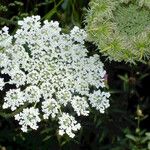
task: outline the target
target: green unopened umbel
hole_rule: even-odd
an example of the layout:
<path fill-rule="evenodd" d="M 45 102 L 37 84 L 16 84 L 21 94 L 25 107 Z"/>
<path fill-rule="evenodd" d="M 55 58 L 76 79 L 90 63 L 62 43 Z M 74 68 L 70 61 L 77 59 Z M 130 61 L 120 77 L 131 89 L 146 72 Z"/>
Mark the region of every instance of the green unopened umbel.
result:
<path fill-rule="evenodd" d="M 93 0 L 89 3 L 90 8 L 87 12 L 86 21 L 87 25 L 86 26 L 86 30 L 88 34 L 88 39 L 96 44 L 100 50 L 103 56 L 107 56 L 109 60 L 114 60 L 119 62 L 123 61 L 131 63 L 135 63 L 138 61 L 142 62 L 146 62 L 150 57 L 150 0 Z"/>

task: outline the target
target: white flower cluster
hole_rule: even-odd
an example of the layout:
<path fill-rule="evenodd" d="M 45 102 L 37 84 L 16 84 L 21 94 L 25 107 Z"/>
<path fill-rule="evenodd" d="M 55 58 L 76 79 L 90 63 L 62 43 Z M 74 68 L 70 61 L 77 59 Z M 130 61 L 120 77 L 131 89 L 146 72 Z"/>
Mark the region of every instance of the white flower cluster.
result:
<path fill-rule="evenodd" d="M 76 135 L 72 132 L 75 131 L 76 131 L 80 129 L 81 127 L 82 126 L 78 123 L 77 122 L 73 116 L 71 116 L 67 113 L 62 113 L 62 115 L 63 116 L 59 117 L 59 125 L 60 123 L 59 130 L 59 134 L 62 135 L 66 133 L 72 138 Z"/>
<path fill-rule="evenodd" d="M 18 108 L 19 106 L 24 104 L 25 100 L 24 95 L 23 97 L 23 93 L 24 92 L 20 91 L 20 89 L 10 89 L 6 94 L 5 99 L 4 97 L 4 101 L 3 108 L 5 109 L 10 107 L 12 111 L 16 110 L 17 106 Z"/>
<path fill-rule="evenodd" d="M 40 17 L 38 16 L 32 16 L 18 22 L 20 27 L 13 36 L 9 35 L 7 26 L 0 31 L 0 68 L 1 74 L 5 74 L 9 75 L 9 81 L 5 83 L 4 79 L 0 78 L 0 90 L 2 90 L 5 84 L 12 84 L 14 88 L 7 91 L 4 100 L 3 109 L 9 108 L 14 111 L 21 106 L 27 106 L 23 104 L 30 104 L 23 111 L 15 115 L 15 119 L 19 121 L 19 123 L 22 127 L 22 131 L 27 132 L 28 128 L 37 129 L 38 125 L 42 118 L 47 119 L 51 118 L 58 120 L 59 125 L 59 135 L 67 134 L 71 137 L 74 137 L 76 131 L 80 129 L 80 125 L 71 114 L 73 110 L 77 116 L 89 116 L 89 109 L 90 105 L 103 113 L 108 106 L 109 108 L 109 98 L 110 94 L 108 92 L 102 91 L 105 86 L 104 75 L 105 77 L 106 72 L 103 67 L 103 63 L 99 59 L 99 55 L 88 56 L 88 52 L 84 45 L 86 34 L 84 30 L 77 27 L 74 27 L 69 34 L 62 33 L 57 21 L 48 22 L 47 19 L 41 26 Z M 69 109 L 65 109 L 65 107 L 69 107 Z M 70 112 L 63 112 L 67 110 Z"/>
<path fill-rule="evenodd" d="M 41 121 L 40 117 L 39 116 L 39 110 L 36 108 L 33 107 L 24 109 L 23 110 L 20 114 L 15 115 L 15 119 L 18 120 L 20 125 L 22 125 L 22 128 L 21 128 L 23 132 L 27 132 L 27 126 L 28 126 L 33 129 L 36 130 L 38 127 L 37 123 Z"/>

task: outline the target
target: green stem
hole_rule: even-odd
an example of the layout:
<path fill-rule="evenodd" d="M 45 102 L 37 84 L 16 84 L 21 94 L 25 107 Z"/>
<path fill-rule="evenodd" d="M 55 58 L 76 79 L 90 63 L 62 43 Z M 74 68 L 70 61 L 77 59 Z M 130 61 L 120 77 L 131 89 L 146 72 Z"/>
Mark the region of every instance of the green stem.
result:
<path fill-rule="evenodd" d="M 34 107 L 35 108 L 37 104 L 37 102 L 35 102 Z"/>
<path fill-rule="evenodd" d="M 0 17 L 0 21 L 3 22 L 5 22 L 7 24 L 17 25 L 17 22 L 6 19 L 2 17 Z"/>
<path fill-rule="evenodd" d="M 41 20 L 48 19 L 50 19 L 57 11 L 57 9 L 61 4 L 64 0 L 60 0 L 60 2 L 56 5 L 55 6 L 55 7 L 46 14 Z"/>
<path fill-rule="evenodd" d="M 27 102 L 26 104 L 19 108 L 15 111 L 11 113 L 7 114 L 9 113 L 0 112 L 0 116 L 4 117 L 5 118 L 10 118 L 21 112 L 22 110 L 28 106 Z"/>

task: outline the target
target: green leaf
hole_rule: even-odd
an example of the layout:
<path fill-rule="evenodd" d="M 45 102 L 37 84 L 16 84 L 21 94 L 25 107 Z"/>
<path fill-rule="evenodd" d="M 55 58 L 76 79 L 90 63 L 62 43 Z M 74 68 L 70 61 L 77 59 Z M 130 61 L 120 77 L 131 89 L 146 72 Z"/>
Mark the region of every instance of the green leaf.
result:
<path fill-rule="evenodd" d="M 148 150 L 150 150 L 150 141 L 148 144 Z"/>
<path fill-rule="evenodd" d="M 130 134 L 127 134 L 126 137 L 131 140 L 135 142 L 137 141 L 137 138 L 134 136 Z"/>
<path fill-rule="evenodd" d="M 43 142 L 49 140 L 52 136 L 53 135 L 48 135 L 50 136 L 47 136 L 42 140 Z"/>

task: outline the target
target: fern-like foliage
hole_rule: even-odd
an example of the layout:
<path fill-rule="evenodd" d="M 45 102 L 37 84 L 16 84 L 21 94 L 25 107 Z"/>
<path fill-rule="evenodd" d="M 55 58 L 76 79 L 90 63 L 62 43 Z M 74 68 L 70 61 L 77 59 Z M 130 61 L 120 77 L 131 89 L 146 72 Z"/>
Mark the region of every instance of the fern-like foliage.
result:
<path fill-rule="evenodd" d="M 7 11 L 7 7 L 1 4 L 0 5 L 0 13 L 1 11 L 6 12 Z"/>
<path fill-rule="evenodd" d="M 93 0 L 89 3 L 90 8 L 87 12 L 86 19 L 85 18 L 86 26 L 86 30 L 88 34 L 88 39 L 96 44 L 100 50 L 100 52 L 110 60 L 114 60 L 119 62 L 122 61 L 128 62 L 134 65 L 138 61 L 142 62 L 146 62 L 150 57 L 150 0 Z"/>

